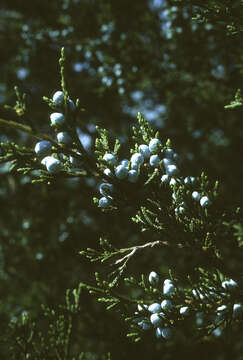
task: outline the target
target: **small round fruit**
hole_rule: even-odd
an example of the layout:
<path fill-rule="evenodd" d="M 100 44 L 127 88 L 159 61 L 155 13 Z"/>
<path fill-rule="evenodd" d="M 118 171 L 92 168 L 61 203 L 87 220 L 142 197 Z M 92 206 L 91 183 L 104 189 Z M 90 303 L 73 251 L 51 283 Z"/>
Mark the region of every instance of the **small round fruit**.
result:
<path fill-rule="evenodd" d="M 226 312 L 228 309 L 226 305 L 222 305 L 217 308 L 217 312 Z"/>
<path fill-rule="evenodd" d="M 173 178 L 171 178 L 169 184 L 172 186 L 176 184 L 176 180 Z"/>
<path fill-rule="evenodd" d="M 168 165 L 175 165 L 174 161 L 170 158 L 163 158 L 162 163 L 163 161 L 164 166 L 167 168 Z"/>
<path fill-rule="evenodd" d="M 125 166 L 123 167 L 128 167 L 129 163 L 129 160 L 128 159 L 124 159 L 120 161 L 120 165 Z"/>
<path fill-rule="evenodd" d="M 205 208 L 211 205 L 211 201 L 210 200 L 207 196 L 203 196 L 200 200 L 200 205 L 204 208 Z"/>
<path fill-rule="evenodd" d="M 234 304 L 233 307 L 233 318 L 237 318 L 241 317 L 243 309 L 241 304 Z"/>
<path fill-rule="evenodd" d="M 195 191 L 193 191 L 192 194 L 192 198 L 197 201 L 199 201 L 201 196 L 199 192 Z"/>
<path fill-rule="evenodd" d="M 55 104 L 57 105 L 61 105 L 63 103 L 64 99 L 64 95 L 62 91 L 59 91 L 55 92 L 52 99 Z"/>
<path fill-rule="evenodd" d="M 108 168 L 107 167 L 104 171 L 104 174 L 109 177 L 112 177 L 113 176 L 112 171 Z"/>
<path fill-rule="evenodd" d="M 106 207 L 110 206 L 112 200 L 110 199 L 112 198 L 103 197 L 99 199 L 99 206 L 103 208 L 108 208 Z"/>
<path fill-rule="evenodd" d="M 166 149 L 165 152 L 166 158 L 168 158 L 173 159 L 174 151 L 171 149 Z"/>
<path fill-rule="evenodd" d="M 233 279 L 231 279 L 229 280 L 223 281 L 222 283 L 222 287 L 226 290 L 233 290 L 238 287 L 237 281 L 236 283 Z"/>
<path fill-rule="evenodd" d="M 165 174 L 163 176 L 162 174 L 161 181 L 161 182 L 165 184 L 168 183 L 169 183 L 170 178 L 169 175 Z"/>
<path fill-rule="evenodd" d="M 155 153 L 155 152 L 159 152 L 162 146 L 162 144 L 160 140 L 156 138 L 154 138 L 150 140 L 149 144 L 149 148 L 150 152 Z"/>
<path fill-rule="evenodd" d="M 150 284 L 153 285 L 154 285 L 158 284 L 159 280 L 159 277 L 157 273 L 153 271 L 151 273 L 150 271 L 149 277 L 148 279 Z"/>
<path fill-rule="evenodd" d="M 151 324 L 144 320 L 142 320 L 142 321 L 138 323 L 138 327 L 139 326 L 144 330 L 146 331 L 151 329 Z"/>
<path fill-rule="evenodd" d="M 44 158 L 41 163 L 45 165 L 48 172 L 53 173 L 59 173 L 57 172 L 61 171 L 62 165 L 62 163 L 57 159 L 52 156 L 48 156 Z"/>
<path fill-rule="evenodd" d="M 169 311 L 173 309 L 173 306 L 170 300 L 164 300 L 161 302 L 161 306 L 162 310 Z"/>
<path fill-rule="evenodd" d="M 188 316 L 190 312 L 190 310 L 188 306 L 183 306 L 185 307 L 181 307 L 180 310 L 180 314 L 183 316 Z"/>
<path fill-rule="evenodd" d="M 148 307 L 148 311 L 152 313 L 159 313 L 161 310 L 161 305 L 158 303 L 154 303 L 152 304 Z"/>
<path fill-rule="evenodd" d="M 64 115 L 61 113 L 55 112 L 50 115 L 51 125 L 54 126 L 60 126 L 64 124 L 65 120 Z"/>
<path fill-rule="evenodd" d="M 165 316 L 164 315 L 163 313 L 157 314 L 159 313 L 154 313 L 150 316 L 150 320 L 151 322 L 154 326 L 158 326 L 163 324 L 163 318 L 161 318 Z"/>
<path fill-rule="evenodd" d="M 144 162 L 144 158 L 142 154 L 140 153 L 134 153 L 131 157 L 131 163 L 133 163 L 138 165 L 142 165 Z"/>
<path fill-rule="evenodd" d="M 66 145 L 71 143 L 72 142 L 72 138 L 70 136 L 67 132 L 61 132 L 57 134 L 57 137 L 58 143 L 64 144 Z"/>
<path fill-rule="evenodd" d="M 172 165 L 168 165 L 166 168 L 166 171 L 167 175 L 172 176 L 177 175 L 179 171 L 179 170 L 176 165 L 170 164 Z"/>
<path fill-rule="evenodd" d="M 160 160 L 159 156 L 157 154 L 155 155 L 151 155 L 150 158 L 149 162 L 150 166 L 154 167 L 158 167 L 159 166 Z"/>
<path fill-rule="evenodd" d="M 178 154 L 176 153 L 174 153 L 173 156 L 173 160 L 176 162 L 178 162 L 180 159 Z"/>
<path fill-rule="evenodd" d="M 163 290 L 163 294 L 167 296 L 169 296 L 175 293 L 175 288 L 173 284 L 173 283 L 166 282 L 166 284 L 164 281 Z"/>
<path fill-rule="evenodd" d="M 137 171 L 132 169 L 133 170 L 129 170 L 128 173 L 128 181 L 132 183 L 133 183 L 137 182 L 138 178 L 138 173 Z"/>
<path fill-rule="evenodd" d="M 139 146 L 139 151 L 145 159 L 150 157 L 150 152 L 149 147 L 150 146 L 143 144 Z"/>
<path fill-rule="evenodd" d="M 127 167 L 121 166 L 123 165 L 118 165 L 115 169 L 115 173 L 116 177 L 120 180 L 122 180 L 126 179 L 128 175 L 128 171 Z"/>
<path fill-rule="evenodd" d="M 117 163 L 117 159 L 114 155 L 110 153 L 106 153 L 103 157 L 104 160 L 113 165 L 116 165 Z"/>
<path fill-rule="evenodd" d="M 51 148 L 52 146 L 50 142 L 45 140 L 38 142 L 35 146 L 35 151 L 38 156 L 45 156 L 49 153 L 51 152 Z"/>

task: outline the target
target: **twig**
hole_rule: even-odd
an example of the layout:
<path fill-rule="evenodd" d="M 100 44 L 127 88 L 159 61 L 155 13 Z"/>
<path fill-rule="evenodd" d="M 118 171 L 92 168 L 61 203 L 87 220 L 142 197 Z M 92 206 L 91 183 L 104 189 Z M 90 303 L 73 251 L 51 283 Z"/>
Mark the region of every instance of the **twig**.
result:
<path fill-rule="evenodd" d="M 149 242 L 143 245 L 139 245 L 128 248 L 124 248 L 119 250 L 116 254 L 119 253 L 129 252 L 128 254 L 121 258 L 115 261 L 114 265 L 120 264 L 121 263 L 125 261 L 126 262 L 128 262 L 130 259 L 137 251 L 142 250 L 145 248 L 149 247 L 153 248 L 155 246 L 170 246 L 170 244 L 166 241 L 156 240 L 158 241 Z M 183 248 L 184 247 L 183 244 L 177 244 L 176 246 L 179 248 Z"/>
<path fill-rule="evenodd" d="M 121 258 L 117 260 L 114 264 L 116 265 L 124 261 L 126 261 L 126 262 L 139 250 L 141 250 L 147 247 L 153 247 L 159 245 L 160 245 L 163 243 L 159 240 L 156 241 L 147 243 L 143 245 L 140 245 L 129 248 L 120 249 L 119 252 L 122 253 L 130 251 L 128 254 Z"/>

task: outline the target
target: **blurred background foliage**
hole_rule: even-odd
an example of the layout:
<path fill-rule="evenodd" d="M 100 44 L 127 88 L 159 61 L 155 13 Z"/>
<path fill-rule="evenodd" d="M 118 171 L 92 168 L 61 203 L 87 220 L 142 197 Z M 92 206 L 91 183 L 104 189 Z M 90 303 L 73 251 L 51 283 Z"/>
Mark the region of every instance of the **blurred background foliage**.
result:
<path fill-rule="evenodd" d="M 220 190 L 226 204 L 233 207 L 241 205 L 243 194 L 242 185 L 243 169 L 242 165 L 243 143 L 242 108 L 224 109 L 233 99 L 238 88 L 242 88 L 243 62 L 243 2 L 239 0 L 206 1 L 172 0 L 145 0 L 139 1 L 117 0 L 35 0 L 30 2 L 2 0 L 0 12 L 0 70 L 0 118 L 33 124 L 41 132 L 48 132 L 50 110 L 42 100 L 43 96 L 52 96 L 55 91 L 61 89 L 58 62 L 61 47 L 65 47 L 67 60 L 66 69 L 67 84 L 72 99 L 80 98 L 81 106 L 86 110 L 80 117 L 80 137 L 87 150 L 92 152 L 96 125 L 108 128 L 112 136 L 120 139 L 125 158 L 131 144 L 129 135 L 138 111 L 142 112 L 153 127 L 159 130 L 162 139 L 170 138 L 176 151 L 181 155 L 184 175 L 199 175 L 204 169 L 211 180 L 220 179 Z M 80 281 L 94 282 L 93 272 L 97 266 L 92 266 L 78 254 L 81 249 L 96 246 L 99 235 L 105 235 L 120 247 L 136 244 L 142 236 L 135 225 L 128 222 L 129 209 L 107 216 L 93 205 L 92 198 L 97 192 L 96 179 L 59 180 L 51 185 L 31 185 L 29 176 L 8 173 L 8 164 L 0 166 L 0 314 L 1 332 L 0 359 L 10 358 L 10 343 L 12 357 L 18 359 L 15 331 L 8 330 L 8 321 L 17 322 L 22 311 L 28 311 L 45 334 L 48 324 L 44 319 L 41 303 L 54 308 L 65 302 L 65 289 L 77 287 Z M 74 354 L 85 353 L 85 359 L 100 359 L 110 351 L 112 359 L 139 358 L 161 358 L 160 345 L 152 338 L 135 345 L 125 338 L 126 328 L 117 315 L 107 312 L 87 294 L 81 293 L 81 310 L 76 320 L 72 341 Z M 168 346 L 164 359 L 182 358 L 210 352 L 213 358 L 226 359 L 229 348 L 222 348 L 223 340 L 216 339 L 214 343 L 184 344 L 178 354 L 178 348 Z M 157 256 L 150 249 L 144 256 L 130 263 L 129 272 L 136 275 L 163 266 L 163 261 L 174 262 L 173 254 L 167 253 Z M 4 109 L 3 104 L 15 104 L 15 94 L 13 88 L 16 84 L 27 96 L 27 115 L 22 118 Z M 9 140 L 33 147 L 34 141 L 19 132 L 1 128 L 0 142 Z M 239 358 L 239 344 L 230 352 Z"/>

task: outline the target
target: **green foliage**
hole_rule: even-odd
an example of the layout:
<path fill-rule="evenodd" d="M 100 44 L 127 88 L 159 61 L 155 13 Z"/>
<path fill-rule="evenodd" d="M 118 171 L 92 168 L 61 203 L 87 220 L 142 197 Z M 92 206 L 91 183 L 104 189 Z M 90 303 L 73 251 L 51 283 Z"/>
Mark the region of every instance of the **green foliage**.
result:
<path fill-rule="evenodd" d="M 243 133 L 241 123 L 242 89 L 242 1 L 216 0 L 177 0 L 136 2 L 124 1 L 42 1 L 26 5 L 3 1 L 0 22 L 2 45 L 0 96 L 0 109 L 0 200 L 2 209 L 0 223 L 0 318 L 4 332 L 1 336 L 0 357 L 18 359 L 113 359 L 142 358 L 187 359 L 210 354 L 213 359 L 242 358 L 242 313 L 234 307 L 242 304 L 242 180 L 242 155 Z M 173 330 L 171 339 L 155 338 L 155 328 L 151 324 L 148 305 L 170 299 L 174 311 L 164 310 L 163 326 Z M 148 145 L 153 138 L 162 140 L 156 151 L 161 158 L 158 166 L 152 166 L 148 158 L 135 166 L 130 156 L 139 152 L 139 145 Z M 51 142 L 50 156 L 62 166 L 57 171 L 50 171 L 40 155 L 36 154 L 34 142 L 43 140 Z M 168 172 L 164 160 L 172 147 L 180 155 L 174 164 L 180 171 L 163 183 L 161 177 Z M 62 124 L 49 126 L 49 115 L 54 112 L 62 113 L 66 121 Z M 170 295 L 163 294 L 163 282 L 168 277 L 176 290 Z M 120 161 L 129 160 L 124 176 L 117 176 L 116 169 Z M 55 138 L 59 132 L 68 132 L 70 143 L 66 144 Z M 61 89 L 64 98 L 62 103 L 56 103 L 51 95 Z M 151 270 L 158 272 L 159 283 L 149 281 Z M 207 200 L 202 204 L 191 196 L 196 191 Z M 191 312 L 188 318 L 180 313 L 180 308 L 188 306 Z M 114 165 L 103 158 L 105 154 L 114 154 Z M 238 283 L 229 291 L 226 284 L 231 279 Z M 99 187 L 101 183 L 112 185 L 107 191 Z M 100 195 L 108 199 L 106 206 L 100 202 Z M 138 179 L 126 175 L 134 169 Z"/>
<path fill-rule="evenodd" d="M 7 336 L 11 344 L 9 350 L 11 353 L 11 359 L 68 359 L 79 360 L 86 359 L 90 360 L 94 358 L 94 354 L 87 352 L 77 352 L 76 345 L 72 343 L 79 326 L 74 316 L 80 317 L 80 295 L 82 286 L 81 285 L 77 288 L 72 290 L 68 289 L 66 293 L 66 303 L 53 309 L 43 305 L 42 308 L 42 313 L 38 319 L 38 323 L 32 320 L 30 315 L 27 311 L 22 312 L 19 318 L 13 318 L 9 325 Z M 109 359 L 109 354 L 106 356 L 101 356 L 100 359 Z M 85 341 L 80 339 L 81 343 Z"/>
<path fill-rule="evenodd" d="M 233 109 L 235 108 L 243 105 L 243 99 L 241 94 L 241 90 L 239 89 L 238 89 L 235 95 L 235 97 L 233 101 L 231 101 L 230 105 L 226 105 L 225 108 L 228 109 Z"/>

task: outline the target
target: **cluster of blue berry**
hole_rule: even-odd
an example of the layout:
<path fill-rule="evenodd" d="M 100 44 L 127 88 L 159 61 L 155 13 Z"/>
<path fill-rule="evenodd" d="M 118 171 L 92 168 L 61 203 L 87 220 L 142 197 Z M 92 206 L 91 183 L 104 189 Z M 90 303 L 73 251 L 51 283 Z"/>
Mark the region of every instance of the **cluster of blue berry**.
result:
<path fill-rule="evenodd" d="M 205 293 L 200 289 L 192 289 L 190 296 L 187 293 L 187 299 L 190 299 L 191 305 L 188 306 L 186 300 L 184 304 L 176 304 L 177 300 L 176 293 L 178 290 L 181 294 L 181 289 L 175 286 L 173 282 L 169 278 L 163 281 L 162 290 L 162 302 L 155 302 L 150 305 L 144 304 L 138 306 L 138 311 L 135 312 L 136 318 L 132 320 L 143 330 L 155 329 L 155 334 L 157 338 L 162 338 L 169 340 L 172 336 L 176 323 L 175 319 L 179 319 L 181 321 L 190 316 L 194 318 L 197 327 L 202 327 L 205 320 L 205 316 L 209 316 L 212 321 L 211 328 L 214 328 L 213 333 L 218 337 L 221 333 L 221 329 L 225 320 L 231 316 L 232 319 L 240 319 L 243 315 L 243 306 L 239 303 L 234 303 L 232 306 L 232 296 L 239 285 L 232 279 L 228 280 L 222 282 L 220 291 L 216 291 L 216 289 L 212 288 Z M 158 288 L 159 282 L 159 277 L 157 273 L 153 271 L 149 275 L 149 283 L 153 286 Z M 212 313 L 210 315 L 203 312 L 204 307 L 199 305 L 200 301 L 206 306 L 206 304 L 211 304 Z M 217 305 L 224 303 L 228 303 L 219 306 Z"/>
<path fill-rule="evenodd" d="M 143 166 L 149 169 L 156 169 L 161 170 L 162 174 L 161 181 L 162 184 L 168 184 L 173 187 L 173 185 L 182 183 L 182 180 L 185 185 L 193 185 L 195 182 L 195 178 L 191 176 L 183 178 L 178 176 L 179 172 L 178 164 L 179 158 L 178 154 L 174 152 L 172 148 L 163 147 L 161 141 L 156 138 L 150 139 L 149 145 L 141 144 L 138 148 L 138 152 L 132 154 L 130 160 L 124 159 L 119 162 L 116 156 L 111 153 L 106 153 L 102 158 L 110 165 L 104 170 L 104 174 L 109 177 L 115 177 L 120 180 L 127 181 L 133 183 L 137 182 L 141 173 L 141 167 Z M 99 201 L 99 206 L 105 208 L 109 207 L 112 203 L 112 193 L 114 190 L 114 185 L 107 183 L 102 183 L 99 188 L 100 194 L 104 196 Z M 207 207 L 212 203 L 208 196 L 202 195 L 196 191 L 192 191 L 192 197 L 194 200 L 199 201 L 202 207 Z M 182 201 L 178 207 L 175 210 L 176 215 L 181 214 L 185 211 L 185 202 Z M 173 200 L 176 200 L 176 196 L 173 192 L 172 196 Z"/>
<path fill-rule="evenodd" d="M 50 141 L 44 140 L 39 142 L 35 146 L 35 152 L 38 156 L 43 157 L 41 162 L 46 168 L 48 172 L 53 173 L 58 173 L 62 168 L 62 162 L 58 159 L 50 155 L 52 152 L 52 145 Z M 65 125 L 65 117 L 63 113 L 59 112 L 55 112 L 50 115 L 51 126 L 57 129 L 62 129 Z M 61 131 L 57 133 L 57 140 L 59 144 L 67 145 L 72 143 L 72 139 L 70 135 L 69 135 L 67 131 Z M 64 95 L 62 91 L 57 91 L 53 96 L 52 100 L 55 105 L 63 109 L 64 101 Z M 75 105 L 73 101 L 69 98 L 68 103 L 69 109 L 71 112 L 75 110 Z M 76 159 L 70 156 L 69 160 L 70 160 L 71 165 L 76 165 Z"/>
<path fill-rule="evenodd" d="M 163 175 L 161 181 L 164 182 L 164 176 L 166 176 L 168 179 L 174 175 L 178 174 L 179 170 L 177 165 L 178 155 L 171 149 L 167 149 L 163 150 L 162 144 L 160 140 L 156 138 L 150 140 L 149 145 L 141 144 L 138 148 L 138 152 L 132 154 L 130 160 L 124 159 L 119 162 L 116 156 L 110 153 L 106 153 L 103 158 L 109 165 L 113 167 L 113 172 L 109 167 L 104 170 L 104 175 L 111 177 L 115 176 L 118 180 L 124 180 L 132 183 L 136 183 L 138 181 L 141 170 L 141 166 L 145 165 L 151 168 L 156 168 L 165 169 L 166 174 L 167 175 Z M 101 184 L 99 189 L 101 194 L 104 195 L 99 201 L 99 205 L 102 207 L 107 207 L 111 205 L 112 199 L 111 193 L 112 188 L 111 183 L 109 189 L 109 194 L 103 191 L 104 187 L 108 184 Z M 164 158 L 163 158 L 159 155 L 164 155 Z"/>
<path fill-rule="evenodd" d="M 185 200 L 184 193 L 182 194 L 178 197 L 176 193 L 174 191 L 172 194 L 172 198 L 178 206 L 175 207 L 175 214 L 177 215 L 181 215 L 186 211 L 187 205 Z M 193 188 L 193 186 L 195 186 L 196 181 L 195 177 L 191 176 L 188 176 L 184 178 L 172 178 L 170 181 L 170 185 L 174 185 L 176 184 L 180 187 L 182 184 L 188 188 Z M 191 197 L 194 201 L 199 203 L 202 208 L 208 208 L 211 204 L 212 203 L 208 196 L 200 193 L 197 191 L 192 191 L 191 193 Z"/>

